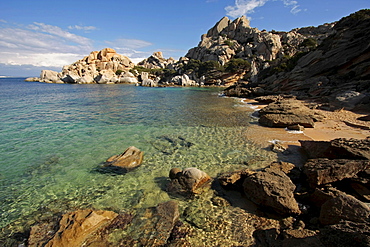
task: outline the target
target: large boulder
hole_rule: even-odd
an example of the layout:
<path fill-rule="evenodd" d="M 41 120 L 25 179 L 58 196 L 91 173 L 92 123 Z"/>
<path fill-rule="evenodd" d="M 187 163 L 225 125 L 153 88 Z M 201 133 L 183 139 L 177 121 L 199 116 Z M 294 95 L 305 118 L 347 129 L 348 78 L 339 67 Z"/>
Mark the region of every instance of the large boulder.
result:
<path fill-rule="evenodd" d="M 211 180 L 210 176 L 206 173 L 194 167 L 190 167 L 183 170 L 176 168 L 171 169 L 169 176 L 171 179 L 170 183 L 167 186 L 167 191 L 171 194 L 188 195 L 192 195 L 197 193 L 201 193 L 202 190 Z"/>
<path fill-rule="evenodd" d="M 142 164 L 143 158 L 144 153 L 137 148 L 133 146 L 132 146 L 128 148 L 124 151 L 124 152 L 118 155 L 115 155 L 107 159 L 104 165 L 104 167 L 111 167 L 123 170 L 124 172 L 130 171 L 138 167 Z"/>
<path fill-rule="evenodd" d="M 42 70 L 40 76 L 40 82 L 51 83 L 63 83 L 59 76 L 58 72 L 57 72 L 50 70 Z"/>
<path fill-rule="evenodd" d="M 321 242 L 325 244 L 325 246 L 348 247 L 349 246 L 366 247 L 370 246 L 370 223 L 357 223 L 349 221 L 343 221 L 340 223 L 332 225 L 328 225 L 321 229 L 320 228 L 321 233 L 320 238 Z"/>
<path fill-rule="evenodd" d="M 331 225 L 340 223 L 342 220 L 346 220 L 354 222 L 358 222 L 362 223 L 367 222 L 370 215 L 370 208 L 364 203 L 352 196 L 342 193 L 341 194 L 327 201 L 321 206 L 320 215 L 319 219 L 321 224 L 326 225 Z"/>
<path fill-rule="evenodd" d="M 86 209 L 64 214 L 59 224 L 59 229 L 54 236 L 47 244 L 41 246 L 54 247 L 71 247 L 90 246 L 96 240 L 94 235 L 101 229 L 108 225 L 116 218 L 118 214 L 114 212 L 110 211 L 96 210 Z M 38 242 L 33 246 L 40 246 Z"/>
<path fill-rule="evenodd" d="M 315 115 L 313 111 L 311 110 L 298 100 L 290 99 L 285 99 L 283 100 L 274 102 L 259 111 L 260 116 L 259 123 L 264 126 L 273 127 L 286 127 L 298 124 L 307 128 L 314 128 L 314 122 L 322 119 L 322 117 L 318 115 Z"/>
<path fill-rule="evenodd" d="M 370 136 L 365 139 L 355 139 L 351 138 L 349 139 L 343 138 L 339 138 L 329 141 L 299 141 L 304 150 L 307 152 L 309 158 L 319 158 L 342 159 L 359 159 L 370 160 Z"/>
<path fill-rule="evenodd" d="M 246 178 L 243 183 L 244 191 L 247 197 L 258 205 L 274 210 L 276 213 L 284 215 L 295 214 L 300 214 L 301 212 L 295 199 L 293 194 L 296 187 L 285 173 L 277 169 L 269 168 L 251 175 Z"/>
<path fill-rule="evenodd" d="M 315 188 L 315 187 L 326 184 L 342 180 L 346 178 L 352 178 L 360 172 L 370 169 L 370 160 L 355 160 L 339 159 L 331 160 L 322 158 L 320 159 L 311 159 L 307 161 L 304 165 L 303 170 L 311 187 Z"/>

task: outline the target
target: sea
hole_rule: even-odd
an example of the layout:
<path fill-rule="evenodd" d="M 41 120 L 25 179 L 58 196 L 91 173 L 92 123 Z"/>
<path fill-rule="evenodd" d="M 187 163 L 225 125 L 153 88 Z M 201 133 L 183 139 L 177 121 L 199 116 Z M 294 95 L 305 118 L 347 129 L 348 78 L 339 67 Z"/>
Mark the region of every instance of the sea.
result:
<path fill-rule="evenodd" d="M 272 159 L 270 152 L 250 141 L 245 131 L 256 121 L 240 100 L 221 96 L 222 88 L 190 87 L 174 87 L 152 88 L 121 84 L 103 85 L 48 84 L 36 82 L 25 82 L 23 78 L 0 78 L 0 228 L 12 226 L 20 230 L 26 225 L 31 225 L 54 214 L 80 208 L 88 208 L 122 211 L 155 206 L 170 199 L 165 190 L 170 169 L 174 167 L 182 168 L 195 167 L 204 171 L 213 178 L 222 173 L 259 165 L 259 161 Z M 120 174 L 102 169 L 105 160 L 114 155 L 122 153 L 130 146 L 135 146 L 144 152 L 144 161 L 140 167 L 125 174 Z"/>

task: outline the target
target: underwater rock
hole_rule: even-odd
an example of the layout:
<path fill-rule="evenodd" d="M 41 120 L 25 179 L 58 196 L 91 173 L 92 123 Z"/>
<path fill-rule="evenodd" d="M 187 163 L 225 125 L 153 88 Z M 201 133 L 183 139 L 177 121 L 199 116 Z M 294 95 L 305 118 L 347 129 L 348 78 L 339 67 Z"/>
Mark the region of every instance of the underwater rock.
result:
<path fill-rule="evenodd" d="M 129 234 L 127 234 L 124 244 L 121 243 L 119 246 L 164 246 L 167 242 L 176 223 L 178 222 L 180 215 L 177 202 L 173 200 L 165 202 L 159 204 L 155 207 L 148 208 L 144 211 L 136 215 L 132 222 L 132 228 L 129 227 L 128 230 Z"/>
<path fill-rule="evenodd" d="M 117 213 L 110 211 L 96 210 L 87 209 L 83 210 L 78 210 L 64 215 L 59 223 L 59 230 L 54 236 L 45 246 L 50 247 L 72 247 L 89 246 L 91 243 L 96 242 L 96 238 L 95 234 L 101 229 L 110 224 L 118 215 Z"/>
<path fill-rule="evenodd" d="M 104 167 L 117 167 L 121 168 L 126 171 L 130 171 L 140 166 L 143 160 L 143 155 L 144 153 L 137 148 L 133 146 L 132 146 L 128 148 L 121 154 L 117 155 L 115 155 L 107 159 L 104 165 Z"/>
<path fill-rule="evenodd" d="M 247 197 L 258 205 L 269 208 L 273 210 L 277 213 L 284 215 L 295 214 L 300 214 L 301 212 L 295 199 L 293 193 L 296 187 L 285 173 L 277 169 L 269 168 L 251 175 L 246 178 L 243 183 L 244 191 Z"/>
<path fill-rule="evenodd" d="M 167 155 L 171 155 L 175 153 L 180 150 L 187 149 L 188 149 L 194 145 L 195 144 L 191 142 L 180 136 L 173 137 L 167 136 L 161 136 L 156 138 L 152 143 L 151 141 L 152 146 L 162 153 Z"/>
<path fill-rule="evenodd" d="M 171 169 L 170 174 L 171 181 L 167 186 L 167 192 L 172 193 L 183 195 L 188 195 L 200 193 L 200 189 L 204 187 L 211 179 L 208 174 L 196 168 L 192 167 L 191 168 L 187 168 L 183 170 L 176 168 Z"/>

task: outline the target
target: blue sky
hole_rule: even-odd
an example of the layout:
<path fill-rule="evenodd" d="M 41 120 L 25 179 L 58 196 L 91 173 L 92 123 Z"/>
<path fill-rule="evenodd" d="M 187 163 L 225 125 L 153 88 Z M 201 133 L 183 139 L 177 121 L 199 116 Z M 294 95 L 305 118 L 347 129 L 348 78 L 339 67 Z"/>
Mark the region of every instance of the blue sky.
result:
<path fill-rule="evenodd" d="M 61 0 L 57 1 L 49 0 L 1 0 L 0 5 L 0 75 L 17 76 L 38 76 L 42 69 L 50 69 L 61 71 L 62 66 L 69 64 L 87 55 L 92 51 L 109 47 L 137 62 L 149 56 L 156 51 L 162 51 L 166 58 L 171 57 L 178 58 L 185 55 L 189 49 L 197 45 L 202 35 L 224 16 L 234 19 L 245 14 L 251 21 L 251 26 L 260 29 L 283 31 L 288 31 L 296 27 L 313 26 L 335 21 L 356 11 L 365 8 L 370 8 L 370 0 L 213 0 L 190 0 L 182 1 L 170 0 L 166 1 L 162 0 L 151 1 L 145 0 L 128 1 L 122 0 Z"/>

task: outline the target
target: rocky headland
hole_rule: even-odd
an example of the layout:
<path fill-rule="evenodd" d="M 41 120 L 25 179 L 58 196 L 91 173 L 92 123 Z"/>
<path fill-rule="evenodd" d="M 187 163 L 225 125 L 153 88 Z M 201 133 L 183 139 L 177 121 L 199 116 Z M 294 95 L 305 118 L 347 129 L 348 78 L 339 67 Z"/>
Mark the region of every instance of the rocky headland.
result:
<path fill-rule="evenodd" d="M 248 102 L 262 108 L 256 113 L 260 125 L 252 126 L 256 143 L 266 142 L 278 134 L 280 140 L 266 147 L 277 153 L 277 161 L 259 170 L 246 169 L 218 175 L 212 178 L 205 172 L 193 167 L 187 168 L 173 168 L 163 189 L 170 194 L 173 200 L 133 212 L 118 212 L 89 209 L 80 209 L 46 218 L 30 227 L 28 232 L 21 236 L 26 237 L 28 246 L 364 246 L 370 246 L 370 125 L 369 121 L 370 97 L 370 10 L 362 10 L 336 22 L 316 27 L 297 28 L 289 32 L 263 31 L 251 27 L 245 16 L 232 21 L 225 17 L 201 37 L 201 42 L 178 61 L 163 58 L 161 53 L 156 53 L 136 66 L 127 59 L 108 49 L 93 53 L 72 65 L 64 67 L 62 73 L 42 71 L 39 81 L 61 83 L 136 83 L 146 86 L 176 85 L 181 86 L 222 85 L 231 87 L 223 89 L 226 96 L 254 98 Z M 130 164 L 140 165 L 143 155 L 139 149 L 131 148 L 123 153 L 109 158 L 103 168 L 125 165 L 123 174 L 133 168 Z M 290 141 L 285 129 L 300 132 Z"/>

